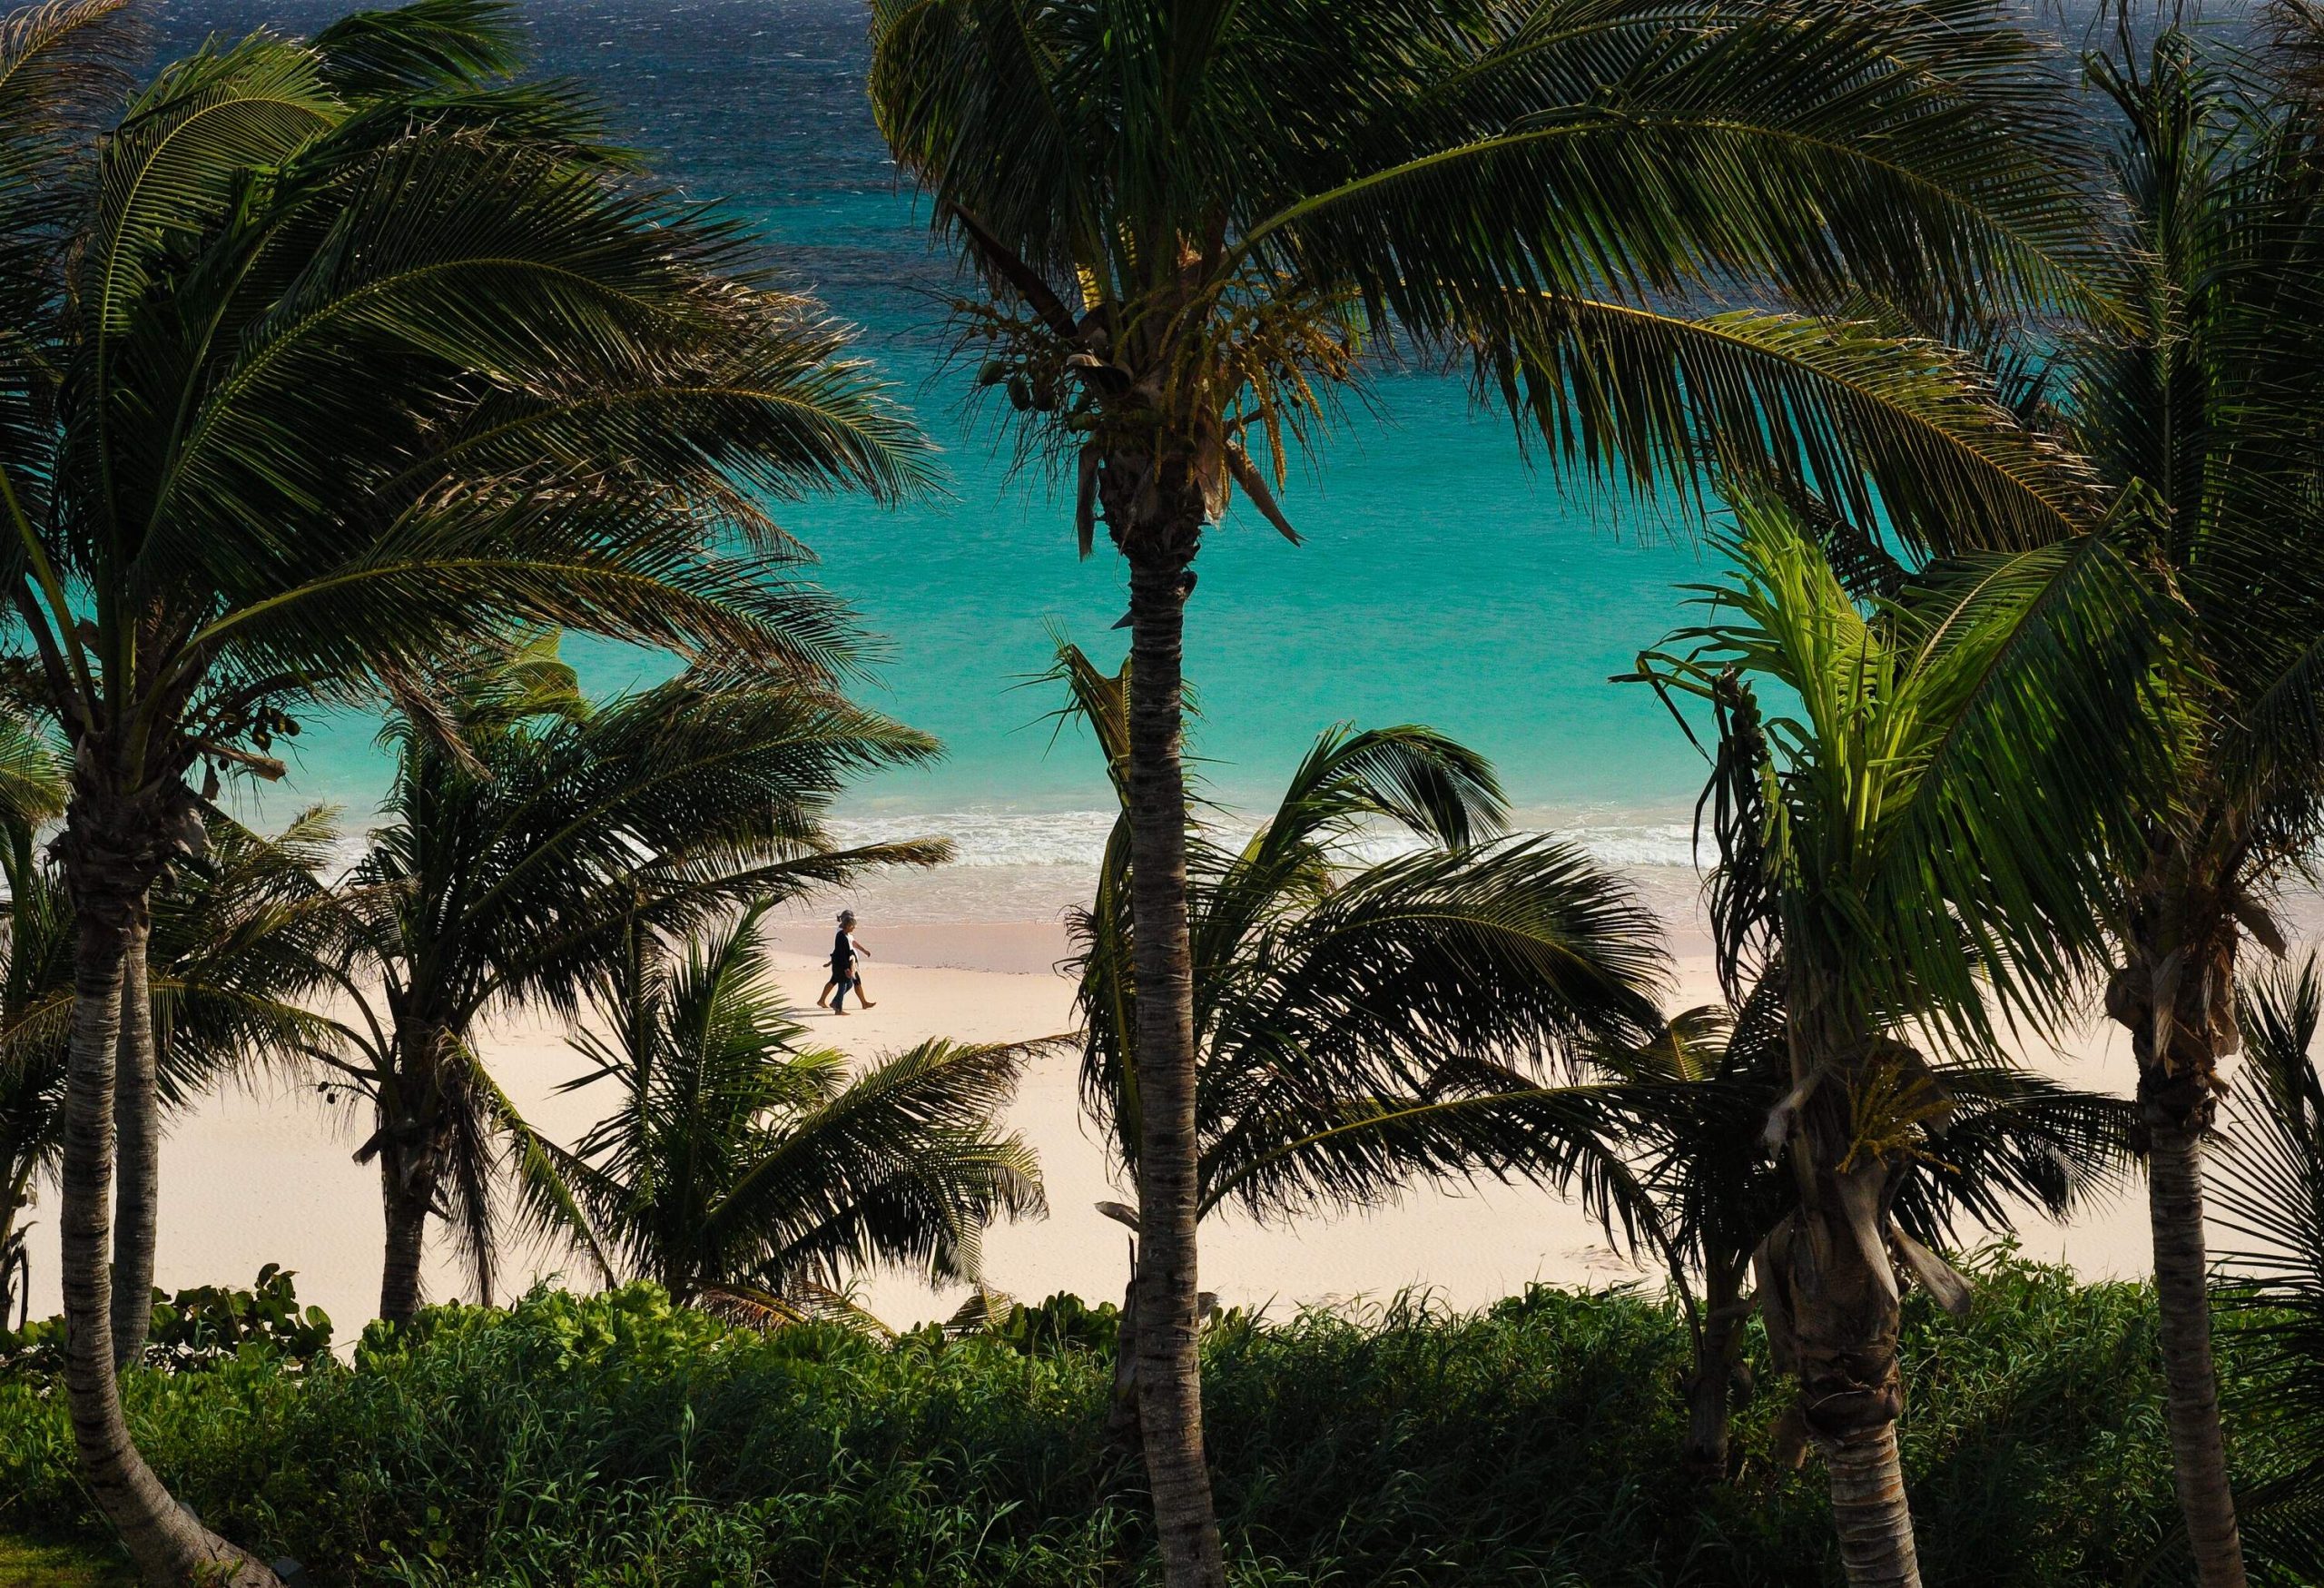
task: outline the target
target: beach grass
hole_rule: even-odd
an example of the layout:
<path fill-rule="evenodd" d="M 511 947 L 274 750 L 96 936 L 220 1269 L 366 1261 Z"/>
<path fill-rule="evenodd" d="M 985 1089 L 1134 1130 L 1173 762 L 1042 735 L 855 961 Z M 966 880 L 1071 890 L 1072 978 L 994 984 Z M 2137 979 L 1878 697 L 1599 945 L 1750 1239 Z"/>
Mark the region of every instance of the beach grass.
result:
<path fill-rule="evenodd" d="M 34 1542 L 0 1533 L 0 1588 L 124 1588 L 135 1579 L 120 1562 L 70 1544 Z"/>

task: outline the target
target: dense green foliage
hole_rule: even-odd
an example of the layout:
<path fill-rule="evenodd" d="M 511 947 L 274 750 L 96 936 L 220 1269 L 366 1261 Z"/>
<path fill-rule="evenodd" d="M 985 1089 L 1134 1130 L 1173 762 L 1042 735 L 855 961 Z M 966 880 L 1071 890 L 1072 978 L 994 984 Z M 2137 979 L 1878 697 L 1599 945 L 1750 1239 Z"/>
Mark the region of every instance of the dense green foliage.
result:
<path fill-rule="evenodd" d="M 332 1322 L 319 1306 L 299 1304 L 293 1274 L 271 1262 L 261 1267 L 251 1287 L 204 1285 L 170 1292 L 153 1289 L 151 1328 L 143 1355 L 146 1365 L 182 1372 L 215 1367 L 238 1357 L 251 1346 L 278 1370 L 295 1371 L 326 1359 L 332 1339 Z M 0 1328 L 0 1375 L 34 1382 L 64 1371 L 64 1319 L 52 1317 L 15 1330 Z"/>
<path fill-rule="evenodd" d="M 1109 1370 L 1101 1310 L 1017 1342 L 918 1333 L 892 1345 L 824 1326 L 737 1331 L 640 1286 L 591 1299 L 537 1293 L 508 1312 L 439 1307 L 398 1344 L 375 1330 L 349 1366 L 297 1373 L 258 1348 L 208 1373 L 133 1375 L 125 1386 L 142 1445 L 175 1490 L 231 1536 L 303 1558 L 320 1581 L 423 1583 L 987 1584 L 1049 1588 L 1142 1581 L 1149 1568 L 1141 1504 L 1110 1505 L 1101 1434 Z M 1221 1506 L 1238 1583 L 1717 1584 L 1837 1580 L 1822 1480 L 1770 1460 L 1771 1396 L 1740 1418 L 1743 1475 L 1732 1488 L 1696 1485 L 1669 1459 L 1684 1413 L 1669 1387 L 1686 1365 L 1684 1327 L 1655 1300 L 1539 1289 L 1465 1317 L 1414 1302 L 1268 1325 L 1235 1315 L 1211 1329 L 1205 1358 Z M 1905 1452 L 1927 1569 L 1935 1581 L 2043 1584 L 2122 1583 L 2167 1538 L 2173 1518 L 2147 1291 L 2126 1284 L 2076 1285 L 2056 1269 L 1994 1263 L 1967 1322 L 1945 1320 L 1917 1296 L 1907 1308 Z M 37 1379 L 0 1385 L 0 1527 L 99 1538 L 77 1495 L 62 1406 Z M 2271 1435 L 2253 1425 L 2242 1448 L 2262 1459 Z"/>

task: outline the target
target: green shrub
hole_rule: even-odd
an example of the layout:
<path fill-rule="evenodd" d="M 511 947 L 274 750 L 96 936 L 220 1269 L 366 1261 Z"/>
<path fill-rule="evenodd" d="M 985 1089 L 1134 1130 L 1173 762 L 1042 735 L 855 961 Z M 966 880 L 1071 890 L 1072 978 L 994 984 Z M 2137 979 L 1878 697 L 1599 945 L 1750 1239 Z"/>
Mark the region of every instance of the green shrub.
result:
<path fill-rule="evenodd" d="M 133 1374 L 126 1390 L 141 1441 L 163 1477 L 214 1525 L 265 1552 L 301 1557 L 320 1581 L 428 1584 L 823 1584 L 885 1588 L 1105 1588 L 1152 1579 L 1138 1497 L 1102 1446 L 1109 1366 L 1093 1309 L 1046 1303 L 1018 1339 L 917 1334 L 891 1345 L 822 1325 L 752 1335 L 671 1305 L 658 1290 L 638 1286 L 596 1297 L 537 1292 L 507 1311 L 436 1307 L 403 1336 L 368 1332 L 348 1366 L 323 1357 L 306 1374 L 251 1348 L 200 1375 Z M 1684 1324 L 1658 1299 L 1537 1289 L 1470 1316 L 1413 1299 L 1269 1325 L 1235 1315 L 1212 1327 L 1205 1346 L 1210 1444 L 1240 1585 L 1786 1584 L 1838 1581 L 1820 1476 L 1773 1460 L 1771 1392 L 1738 1414 L 1743 1471 L 1731 1486 L 1703 1488 L 1678 1469 Z M 1995 1258 L 1965 1323 L 1908 1308 L 1906 1460 L 1931 1580 L 2048 1585 L 2123 1582 L 2168 1535 L 2173 1512 L 2146 1291 L 2135 1285 L 2075 1285 L 2062 1272 Z M 96 1534 L 74 1486 L 62 1409 L 48 1385 L 25 1376 L 0 1386 L 0 1526 Z"/>
<path fill-rule="evenodd" d="M 155 1288 L 144 1365 L 177 1372 L 206 1370 L 251 1348 L 282 1366 L 306 1366 L 330 1350 L 333 1329 L 329 1317 L 317 1306 L 300 1307 L 296 1297 L 293 1273 L 271 1263 L 262 1267 L 251 1288 L 209 1286 L 191 1287 L 171 1294 Z M 0 1329 L 0 1375 L 49 1376 L 63 1371 L 64 1321 L 61 1317 L 33 1322 L 21 1330 Z"/>

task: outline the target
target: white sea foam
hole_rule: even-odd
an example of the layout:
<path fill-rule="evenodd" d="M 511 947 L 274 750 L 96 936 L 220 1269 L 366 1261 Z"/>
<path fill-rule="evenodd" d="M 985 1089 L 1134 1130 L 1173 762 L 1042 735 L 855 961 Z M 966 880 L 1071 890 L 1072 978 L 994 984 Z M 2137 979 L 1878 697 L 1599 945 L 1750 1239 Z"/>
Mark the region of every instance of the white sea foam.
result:
<path fill-rule="evenodd" d="M 826 824 L 833 842 L 846 847 L 936 837 L 949 839 L 956 846 L 955 868 L 1092 871 L 1099 864 L 1116 815 L 1108 811 L 1030 811 L 982 807 L 940 812 L 850 816 Z M 1515 824 L 1521 832 L 1550 833 L 1575 843 L 1601 863 L 1625 868 L 1695 866 L 1691 823 L 1623 819 L 1624 814 L 1595 810 L 1584 814 L 1521 812 Z M 1352 857 L 1374 863 L 1415 851 L 1419 846 L 1402 833 L 1383 831 L 1352 846 Z M 340 876 L 362 856 L 369 823 L 349 824 L 325 867 L 326 875 Z M 1245 830 L 1231 814 L 1220 825 L 1239 837 Z"/>
<path fill-rule="evenodd" d="M 989 809 L 970 809 L 949 812 L 835 819 L 826 824 L 834 842 L 848 847 L 934 837 L 949 838 L 956 847 L 958 865 L 975 867 L 1049 865 L 1094 867 L 1100 862 L 1116 814 L 1099 811 L 1028 812 Z"/>
<path fill-rule="evenodd" d="M 948 837 L 957 848 L 957 864 L 965 867 L 1097 866 L 1115 822 L 1114 813 L 1103 811 L 1032 812 L 982 808 L 949 812 L 846 818 L 828 824 L 834 839 L 848 846 L 927 837 Z M 1602 863 L 1621 867 L 1694 865 L 1693 825 L 1687 822 L 1623 820 L 1610 813 L 1590 812 L 1586 818 L 1561 820 L 1546 814 L 1525 813 L 1517 822 L 1521 831 L 1547 833 L 1572 842 Z M 1376 862 L 1413 852 L 1418 845 L 1402 834 L 1384 832 L 1354 846 L 1362 860 Z"/>

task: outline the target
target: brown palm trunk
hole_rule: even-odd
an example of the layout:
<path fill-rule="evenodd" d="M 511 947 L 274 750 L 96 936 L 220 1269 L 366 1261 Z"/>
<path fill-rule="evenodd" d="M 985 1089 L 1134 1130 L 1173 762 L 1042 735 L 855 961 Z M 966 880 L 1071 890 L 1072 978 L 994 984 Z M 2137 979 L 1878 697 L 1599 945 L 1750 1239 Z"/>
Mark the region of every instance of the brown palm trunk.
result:
<path fill-rule="evenodd" d="M 1894 1419 L 1857 1431 L 1844 1439 L 1817 1439 L 1827 1466 L 1829 1488 L 1845 1570 L 1852 1588 L 1916 1588 L 1920 1582 L 1914 1532 L 1903 1476 Z"/>
<path fill-rule="evenodd" d="M 1724 1479 L 1729 1469 L 1731 1412 L 1742 1356 L 1747 1312 L 1740 1302 L 1741 1269 L 1721 1264 L 1707 1274 L 1702 1324 L 1695 1337 L 1693 1364 L 1685 1388 L 1690 1415 L 1688 1434 L 1681 1458 L 1689 1471 L 1703 1478 Z"/>
<path fill-rule="evenodd" d="M 1892 1270 L 1885 1284 L 1837 1208 L 1827 1203 L 1788 1217 L 1765 1248 L 1760 1295 L 1777 1364 L 1798 1376 L 1800 1419 L 1825 1460 L 1842 1557 L 1851 1588 L 1915 1588 L 1919 1582 L 1915 1544 L 1894 1429 L 1903 1404 L 1896 1344 L 1901 1317 Z"/>
<path fill-rule="evenodd" d="M 0 1331 L 13 1327 L 10 1319 L 16 1302 L 16 1281 L 21 1264 L 15 1240 L 15 1221 L 21 1210 L 18 1203 L 4 1187 L 0 1189 Z"/>
<path fill-rule="evenodd" d="M 394 1083 L 381 1097 L 377 1140 L 381 1175 L 385 1245 L 379 1307 L 379 1318 L 399 1327 L 412 1322 L 423 1300 L 421 1272 L 428 1220 L 434 1210 L 448 1146 L 441 1060 L 448 1037 L 440 1025 L 418 1018 L 399 1020 Z"/>
<path fill-rule="evenodd" d="M 1152 514 L 1112 517 L 1130 569 L 1131 659 L 1128 770 L 1139 1100 L 1139 1230 L 1134 1368 L 1145 1456 L 1167 1588 L 1224 1588 L 1223 1555 L 1204 1447 L 1199 1358 L 1199 1293 L 1196 1265 L 1197 1159 L 1193 982 L 1186 864 L 1186 789 L 1181 758 L 1183 577 L 1191 564 L 1203 522 L 1200 493 L 1187 480 L 1157 482 L 1142 480 L 1137 494 L 1160 505 Z"/>
<path fill-rule="evenodd" d="M 2211 1344 L 2202 1186 L 2203 1144 L 2221 1087 L 2219 1062 L 2239 1044 L 2233 1004 L 2237 927 L 2230 912 L 2211 904 L 2210 892 L 2191 886 L 2182 893 L 2151 902 L 2132 932 L 2128 966 L 2118 972 L 2109 990 L 2108 1011 L 2129 1029 L 2138 1068 L 2142 1125 L 2147 1139 L 2150 1212 L 2168 1426 L 2172 1450 L 2176 1488 L 2200 1588 L 2244 1588 L 2247 1578 L 2228 1466 Z M 2166 1019 L 2156 1017 L 2167 997 Z"/>
<path fill-rule="evenodd" d="M 112 1320 L 115 1365 L 128 1366 L 140 1360 L 150 1327 L 157 1236 L 159 1128 L 157 1060 L 148 967 L 149 928 L 133 924 L 124 942 L 118 1066 L 114 1107 L 116 1135 L 116 1201 L 113 1230 Z"/>
<path fill-rule="evenodd" d="M 2176 1122 L 2150 1126 L 2149 1197 L 2159 1315 L 2159 1341 L 2165 1373 L 2166 1409 L 2178 1493 L 2201 1588 L 2243 1588 L 2246 1579 L 2236 1509 L 2229 1480 L 2211 1335 L 2200 1134 Z"/>
<path fill-rule="evenodd" d="M 1788 991 L 1795 1084 L 1817 1077 L 1792 1121 L 1787 1149 L 1801 1205 L 1771 1232 L 1757 1257 L 1760 1310 L 1776 1365 L 1797 1378 L 1799 1419 L 1826 1462 L 1835 1526 L 1851 1588 L 1919 1588 L 1916 1546 L 1895 1432 L 1904 1398 L 1898 1352 L 1902 1286 L 1889 1244 L 1891 1207 L 1910 1161 L 1869 1149 L 1856 1139 L 1856 1098 L 1919 1062 L 1907 1049 L 1863 1033 L 1859 1020 L 1827 1011 L 1820 984 L 1794 965 Z"/>
<path fill-rule="evenodd" d="M 62 1278 L 66 1323 L 66 1384 L 74 1436 L 88 1493 L 120 1534 L 148 1583 L 179 1585 L 194 1580 L 257 1588 L 276 1583 L 274 1573 L 205 1528 L 173 1499 L 139 1454 L 124 1417 L 114 1366 L 108 1248 L 124 960 L 134 928 L 144 923 L 143 890 L 103 887 L 84 832 L 67 832 L 79 860 L 74 877 L 79 922 L 61 1182 Z"/>
<path fill-rule="evenodd" d="M 421 1273 L 426 1224 L 433 1199 L 432 1179 L 419 1172 L 404 1151 L 389 1149 L 381 1154 L 385 1248 L 379 1315 L 386 1322 L 399 1327 L 412 1322 L 422 1301 Z"/>

